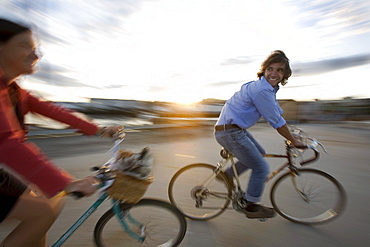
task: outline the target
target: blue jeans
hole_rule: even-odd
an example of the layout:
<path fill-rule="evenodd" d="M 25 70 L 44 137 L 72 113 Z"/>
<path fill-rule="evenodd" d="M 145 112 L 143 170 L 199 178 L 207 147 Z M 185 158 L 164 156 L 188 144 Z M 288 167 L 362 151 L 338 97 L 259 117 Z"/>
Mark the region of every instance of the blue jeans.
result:
<path fill-rule="evenodd" d="M 255 203 L 260 201 L 264 189 L 265 181 L 270 171 L 268 164 L 262 155 L 266 152 L 247 130 L 235 129 L 231 129 L 223 131 L 215 131 L 214 135 L 218 143 L 233 154 L 238 160 L 235 165 L 239 175 L 251 168 L 252 171 L 245 196 L 245 199 Z M 235 176 L 232 167 L 231 167 L 224 172 L 230 176 Z"/>

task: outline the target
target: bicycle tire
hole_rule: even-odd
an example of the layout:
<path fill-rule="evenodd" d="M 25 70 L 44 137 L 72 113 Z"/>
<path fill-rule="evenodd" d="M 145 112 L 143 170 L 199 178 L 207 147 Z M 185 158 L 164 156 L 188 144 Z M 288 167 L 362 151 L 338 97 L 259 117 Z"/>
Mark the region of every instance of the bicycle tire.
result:
<path fill-rule="evenodd" d="M 165 201 L 154 199 L 144 198 L 136 204 L 128 204 L 122 203 L 120 206 L 123 213 L 129 211 L 132 216 L 143 224 L 145 225 L 145 239 L 143 242 L 133 238 L 122 227 L 117 219 L 113 219 L 115 214 L 112 208 L 103 214 L 96 224 L 94 231 L 94 239 L 96 246 L 101 247 L 130 246 L 169 246 L 174 247 L 179 245 L 185 236 L 187 228 L 187 224 L 186 220 L 176 207 Z M 136 229 L 137 234 L 142 229 Z M 131 225 L 134 230 L 136 226 Z"/>
<path fill-rule="evenodd" d="M 226 176 L 223 172 L 219 172 L 218 179 L 209 180 L 209 184 L 205 188 L 203 184 L 212 174 L 216 168 L 215 166 L 209 164 L 199 163 L 195 163 L 184 167 L 175 173 L 169 184 L 168 191 L 170 202 L 174 205 L 187 217 L 194 220 L 206 220 L 214 218 L 220 215 L 228 208 L 232 194 L 232 187 L 229 183 Z"/>
<path fill-rule="evenodd" d="M 309 225 L 314 224 L 319 224 L 328 222 L 336 218 L 342 214 L 346 206 L 347 197 L 343 186 L 333 177 L 325 172 L 319 170 L 307 168 L 298 169 L 298 175 L 293 172 L 289 172 L 284 174 L 276 180 L 271 189 L 270 198 L 273 206 L 277 213 L 287 220 L 297 223 Z M 294 183 L 296 183 L 298 190 L 295 189 Z M 302 192 L 301 194 L 297 190 Z"/>

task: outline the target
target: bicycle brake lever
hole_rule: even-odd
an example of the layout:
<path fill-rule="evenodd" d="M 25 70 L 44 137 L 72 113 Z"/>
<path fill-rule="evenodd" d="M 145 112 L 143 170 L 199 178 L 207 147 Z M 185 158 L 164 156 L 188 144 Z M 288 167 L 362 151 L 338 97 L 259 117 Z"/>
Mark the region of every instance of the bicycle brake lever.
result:
<path fill-rule="evenodd" d="M 321 148 L 322 148 L 324 152 L 328 154 L 328 152 L 324 146 L 323 144 L 322 144 L 318 141 L 316 139 L 310 138 L 312 142 L 311 145 L 307 145 L 307 147 L 316 151 L 317 152 L 319 152 L 317 148 L 316 149 L 317 145 L 321 146 Z"/>

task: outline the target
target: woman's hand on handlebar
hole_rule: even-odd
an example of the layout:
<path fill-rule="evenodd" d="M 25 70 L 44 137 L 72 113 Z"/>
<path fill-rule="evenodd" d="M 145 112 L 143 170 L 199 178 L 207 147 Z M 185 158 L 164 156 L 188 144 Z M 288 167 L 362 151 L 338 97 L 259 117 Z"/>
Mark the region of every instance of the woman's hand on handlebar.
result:
<path fill-rule="evenodd" d="M 124 130 L 124 126 L 109 126 L 107 127 L 99 127 L 97 134 L 103 137 L 105 137 L 112 138 L 115 134 Z"/>
<path fill-rule="evenodd" d="M 89 176 L 84 178 L 76 180 L 71 181 L 64 189 L 64 190 L 67 194 L 76 193 L 82 194 L 84 196 L 88 196 L 86 197 L 93 195 L 97 189 L 100 182 L 96 177 L 92 176 Z"/>

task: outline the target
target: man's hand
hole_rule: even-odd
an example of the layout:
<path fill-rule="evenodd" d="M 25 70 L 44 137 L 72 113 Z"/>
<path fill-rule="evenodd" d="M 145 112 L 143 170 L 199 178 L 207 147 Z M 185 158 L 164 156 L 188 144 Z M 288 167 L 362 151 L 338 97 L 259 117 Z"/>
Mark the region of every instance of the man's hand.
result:
<path fill-rule="evenodd" d="M 296 139 L 294 140 L 296 141 L 292 142 L 292 145 L 296 148 L 300 149 L 304 149 L 308 147 L 305 145 L 300 141 Z"/>
<path fill-rule="evenodd" d="M 285 125 L 277 129 L 276 129 L 280 135 L 281 135 L 291 142 L 291 143 L 294 147 L 302 149 L 307 148 L 307 146 L 302 143 L 302 142 L 298 140 L 291 134 L 287 125 L 285 123 Z"/>

